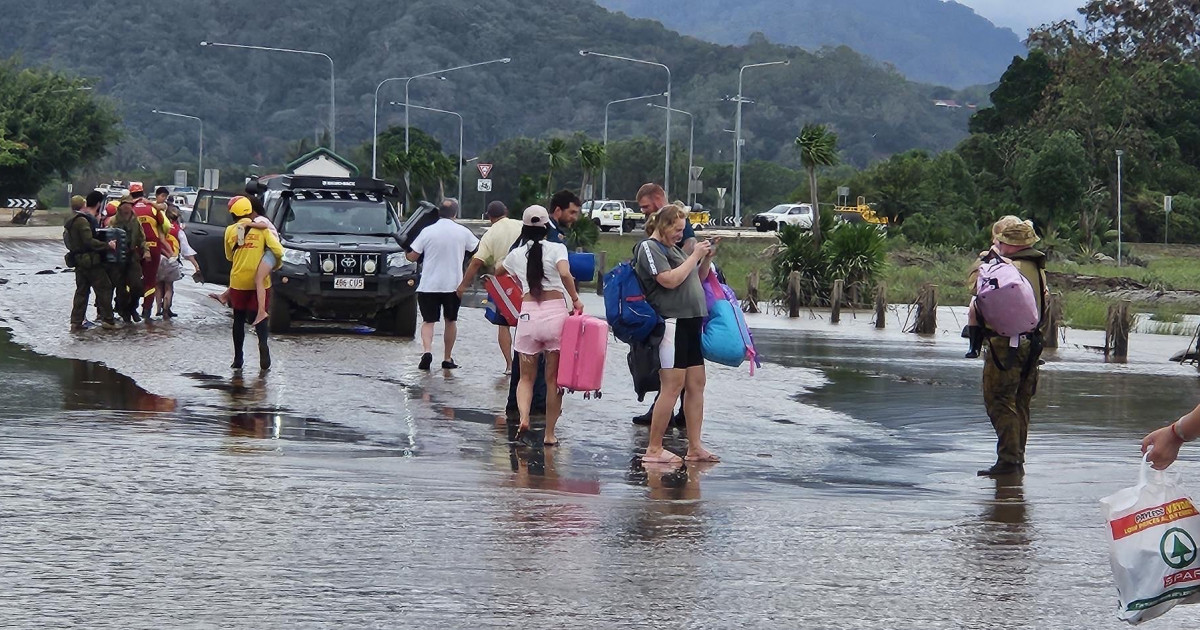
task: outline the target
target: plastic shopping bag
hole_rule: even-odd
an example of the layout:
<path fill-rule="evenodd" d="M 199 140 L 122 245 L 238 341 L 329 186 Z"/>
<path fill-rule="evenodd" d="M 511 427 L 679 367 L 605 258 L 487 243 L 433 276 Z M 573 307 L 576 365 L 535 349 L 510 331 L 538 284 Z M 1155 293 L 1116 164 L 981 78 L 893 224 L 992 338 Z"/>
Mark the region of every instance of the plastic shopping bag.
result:
<path fill-rule="evenodd" d="M 1177 605 L 1200 603 L 1200 565 L 1196 543 L 1200 540 L 1200 514 L 1184 489 L 1178 485 L 1178 475 L 1152 470 L 1147 460 L 1143 459 L 1138 484 L 1100 500 L 1107 521 L 1111 538 L 1111 563 L 1119 597 L 1118 617 L 1134 625 L 1158 617 Z"/>

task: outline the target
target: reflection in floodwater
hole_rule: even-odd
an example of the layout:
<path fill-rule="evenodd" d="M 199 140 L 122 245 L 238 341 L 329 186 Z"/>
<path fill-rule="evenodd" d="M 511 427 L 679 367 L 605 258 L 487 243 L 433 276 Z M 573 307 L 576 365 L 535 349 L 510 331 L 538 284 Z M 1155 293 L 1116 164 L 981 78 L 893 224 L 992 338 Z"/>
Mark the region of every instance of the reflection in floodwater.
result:
<path fill-rule="evenodd" d="M 153 413 L 174 411 L 178 405 L 174 399 L 152 394 L 141 387 L 132 379 L 104 365 L 95 362 L 46 356 L 31 352 L 13 343 L 8 330 L 0 329 L 0 358 L 6 390 L 4 405 L 0 405 L 0 414 L 24 414 L 40 410 L 139 412 Z"/>

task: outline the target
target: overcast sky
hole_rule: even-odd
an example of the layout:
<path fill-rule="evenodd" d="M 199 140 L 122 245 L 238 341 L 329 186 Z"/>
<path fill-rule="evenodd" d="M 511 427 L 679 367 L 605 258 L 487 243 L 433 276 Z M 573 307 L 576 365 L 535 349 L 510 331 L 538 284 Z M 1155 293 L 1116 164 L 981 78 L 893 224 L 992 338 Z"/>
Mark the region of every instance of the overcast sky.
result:
<path fill-rule="evenodd" d="M 1078 17 L 1076 10 L 1085 4 L 1086 0 L 954 0 L 960 3 L 973 8 L 976 12 L 999 26 L 1010 28 L 1024 39 L 1029 28 L 1045 23 L 1063 19 L 1074 19 Z"/>

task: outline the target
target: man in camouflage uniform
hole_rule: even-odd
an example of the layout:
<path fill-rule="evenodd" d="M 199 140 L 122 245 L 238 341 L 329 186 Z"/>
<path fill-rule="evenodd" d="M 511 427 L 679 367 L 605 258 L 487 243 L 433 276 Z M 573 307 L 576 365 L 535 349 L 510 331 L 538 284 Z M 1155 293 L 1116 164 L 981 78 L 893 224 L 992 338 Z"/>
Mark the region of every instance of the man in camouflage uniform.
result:
<path fill-rule="evenodd" d="M 116 298 L 116 311 L 126 323 L 142 321 L 138 311 L 138 306 L 144 293 L 141 262 L 150 256 L 150 252 L 146 245 L 143 229 L 134 212 L 132 202 L 124 201 L 118 205 L 117 213 L 111 220 L 109 227 L 125 230 L 126 236 L 125 243 L 126 249 L 123 262 L 106 264 L 107 271 L 115 290 Z"/>
<path fill-rule="evenodd" d="M 1033 333 L 1021 336 L 1017 349 L 1010 348 L 1010 339 L 999 335 L 989 329 L 986 335 L 984 366 L 982 384 L 985 406 L 997 437 L 997 461 L 991 468 L 978 471 L 979 476 L 997 477 L 1024 473 L 1025 450 L 1031 418 L 1030 406 L 1037 389 L 1042 341 L 1041 323 Z M 1048 296 L 1045 269 L 1047 256 L 1031 246 L 1040 240 L 1030 222 L 1019 222 L 1005 227 L 997 236 L 996 252 L 1011 262 L 1031 284 L 1044 323 Z"/>
<path fill-rule="evenodd" d="M 64 242 L 68 250 L 68 265 L 75 267 L 76 287 L 70 319 L 71 332 L 84 331 L 83 324 L 90 292 L 96 293 L 96 306 L 102 325 L 107 329 L 115 326 L 113 311 L 113 288 L 105 269 L 105 253 L 110 249 L 115 249 L 115 244 L 97 239 L 96 230 L 99 226 L 98 213 L 105 195 L 94 190 L 86 199 L 86 205 L 82 210 L 73 212 L 64 224 Z"/>

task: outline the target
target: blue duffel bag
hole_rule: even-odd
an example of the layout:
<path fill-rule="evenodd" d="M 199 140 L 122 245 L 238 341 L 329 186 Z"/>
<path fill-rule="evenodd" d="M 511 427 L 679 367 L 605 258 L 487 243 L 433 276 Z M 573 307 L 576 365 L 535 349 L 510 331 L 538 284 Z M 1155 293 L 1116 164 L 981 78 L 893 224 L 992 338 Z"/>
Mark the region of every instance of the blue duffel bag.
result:
<path fill-rule="evenodd" d="M 594 281 L 596 273 L 596 261 L 595 254 L 582 252 L 580 253 L 572 252 L 568 254 L 568 261 L 570 269 L 570 273 L 576 282 L 590 282 Z"/>

